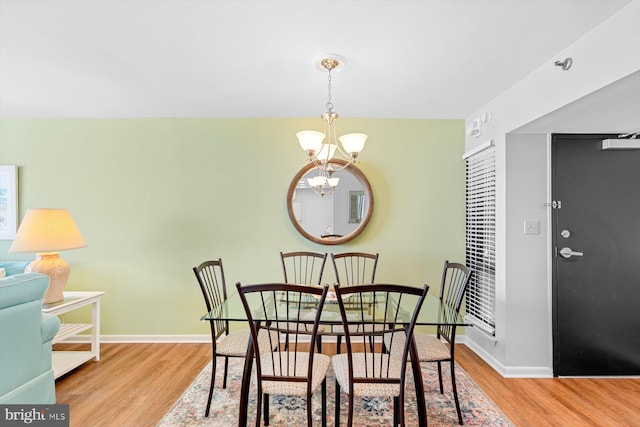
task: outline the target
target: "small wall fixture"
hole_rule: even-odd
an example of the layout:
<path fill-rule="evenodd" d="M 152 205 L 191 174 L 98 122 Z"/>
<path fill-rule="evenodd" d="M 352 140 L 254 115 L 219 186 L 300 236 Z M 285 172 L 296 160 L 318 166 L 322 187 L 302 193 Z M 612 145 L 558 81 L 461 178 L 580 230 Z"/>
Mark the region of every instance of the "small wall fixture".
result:
<path fill-rule="evenodd" d="M 572 65 L 572 58 L 570 57 L 568 57 L 563 60 L 565 61 L 555 61 L 554 64 L 555 66 L 563 68 L 561 69 L 565 71 L 566 71 L 570 69 Z"/>
<path fill-rule="evenodd" d="M 473 121 L 467 128 L 467 136 L 472 137 L 479 138 L 482 134 L 482 128 L 490 123 L 492 119 L 492 112 L 485 112 L 475 119 Z"/>

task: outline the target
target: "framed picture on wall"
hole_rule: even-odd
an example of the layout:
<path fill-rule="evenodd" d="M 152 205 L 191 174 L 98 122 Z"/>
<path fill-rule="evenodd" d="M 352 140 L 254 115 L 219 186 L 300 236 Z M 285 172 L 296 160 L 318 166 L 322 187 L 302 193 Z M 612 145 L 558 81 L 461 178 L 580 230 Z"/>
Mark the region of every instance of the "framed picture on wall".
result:
<path fill-rule="evenodd" d="M 18 188 L 17 183 L 17 166 L 11 165 L 0 165 L 0 239 L 5 240 L 10 240 L 15 238 L 17 229 L 17 221 L 18 211 L 17 200 L 18 202 L 17 192 Z"/>

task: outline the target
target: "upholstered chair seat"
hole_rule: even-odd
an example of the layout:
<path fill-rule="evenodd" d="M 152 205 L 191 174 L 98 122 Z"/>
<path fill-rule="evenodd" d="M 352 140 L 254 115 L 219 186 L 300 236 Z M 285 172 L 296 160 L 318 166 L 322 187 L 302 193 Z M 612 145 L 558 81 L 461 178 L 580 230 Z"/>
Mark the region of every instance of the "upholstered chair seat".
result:
<path fill-rule="evenodd" d="M 277 375 L 283 375 L 288 372 L 295 372 L 306 378 L 306 374 L 308 369 L 309 358 L 300 356 L 293 352 L 275 352 L 271 354 L 264 354 L 261 356 L 262 376 Z M 305 382 L 264 381 L 262 385 L 264 394 L 306 396 L 307 392 L 307 386 Z M 315 392 L 325 378 L 332 359 L 324 354 L 314 354 L 311 384 L 311 392 Z M 273 369 L 274 363 L 277 368 L 275 374 Z"/>

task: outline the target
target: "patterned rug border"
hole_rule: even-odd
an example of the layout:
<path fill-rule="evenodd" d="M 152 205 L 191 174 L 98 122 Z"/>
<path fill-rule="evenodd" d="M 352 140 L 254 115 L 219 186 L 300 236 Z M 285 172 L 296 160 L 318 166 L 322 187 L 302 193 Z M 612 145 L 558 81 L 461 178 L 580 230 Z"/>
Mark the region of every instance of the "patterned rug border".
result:
<path fill-rule="evenodd" d="M 229 371 L 226 390 L 222 388 L 223 359 L 219 359 L 214 393 L 209 418 L 204 417 L 211 371 L 211 361 L 207 364 L 159 423 L 156 427 L 186 427 L 191 426 L 214 427 L 225 427 L 237 425 L 240 386 L 244 360 L 231 358 L 229 362 Z M 515 426 L 508 418 L 458 364 L 456 364 L 456 380 L 465 426 L 473 426 L 510 427 Z M 423 363 L 421 367 L 424 381 L 429 426 L 434 427 L 458 425 L 457 418 L 450 381 L 448 364 L 443 364 L 444 395 L 439 393 L 436 363 Z M 284 396 L 271 396 L 270 409 L 270 426 L 286 425 L 293 426 L 306 424 L 305 398 Z M 392 425 L 393 411 L 392 402 L 382 398 L 356 399 L 355 424 L 360 427 Z M 407 426 L 418 426 L 416 410 L 412 376 L 408 374 L 405 413 Z M 327 425 L 334 426 L 334 385 L 333 372 L 330 368 L 328 375 L 327 388 Z M 314 425 L 321 425 L 321 394 L 319 390 L 313 395 Z M 250 390 L 249 425 L 255 425 L 255 386 Z M 341 395 L 341 423 L 346 424 L 346 394 Z M 255 373 L 251 381 L 255 384 Z"/>

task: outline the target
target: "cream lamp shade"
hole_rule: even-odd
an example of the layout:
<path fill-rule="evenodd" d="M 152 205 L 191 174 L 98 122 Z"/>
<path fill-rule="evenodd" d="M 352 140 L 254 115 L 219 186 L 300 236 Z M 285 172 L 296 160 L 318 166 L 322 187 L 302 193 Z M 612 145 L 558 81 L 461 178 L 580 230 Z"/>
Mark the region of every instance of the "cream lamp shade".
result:
<path fill-rule="evenodd" d="M 339 140 L 343 145 L 345 151 L 355 157 L 363 150 L 368 136 L 362 133 L 353 133 L 349 134 L 346 134 L 340 137 Z"/>
<path fill-rule="evenodd" d="M 50 284 L 44 299 L 44 303 L 51 303 L 63 300 L 63 291 L 70 272 L 69 264 L 59 256 L 58 251 L 68 250 L 86 247 L 86 243 L 68 210 L 64 209 L 39 209 L 28 209 L 18 229 L 15 239 L 10 247 L 8 252 L 36 252 L 38 257 L 25 268 L 25 272 L 33 272 L 45 274 L 50 277 Z"/>
<path fill-rule="evenodd" d="M 308 155 L 313 156 L 321 149 L 323 141 L 325 137 L 324 133 L 316 131 L 309 130 L 305 131 L 301 131 L 296 134 L 298 140 L 301 147 Z"/>

